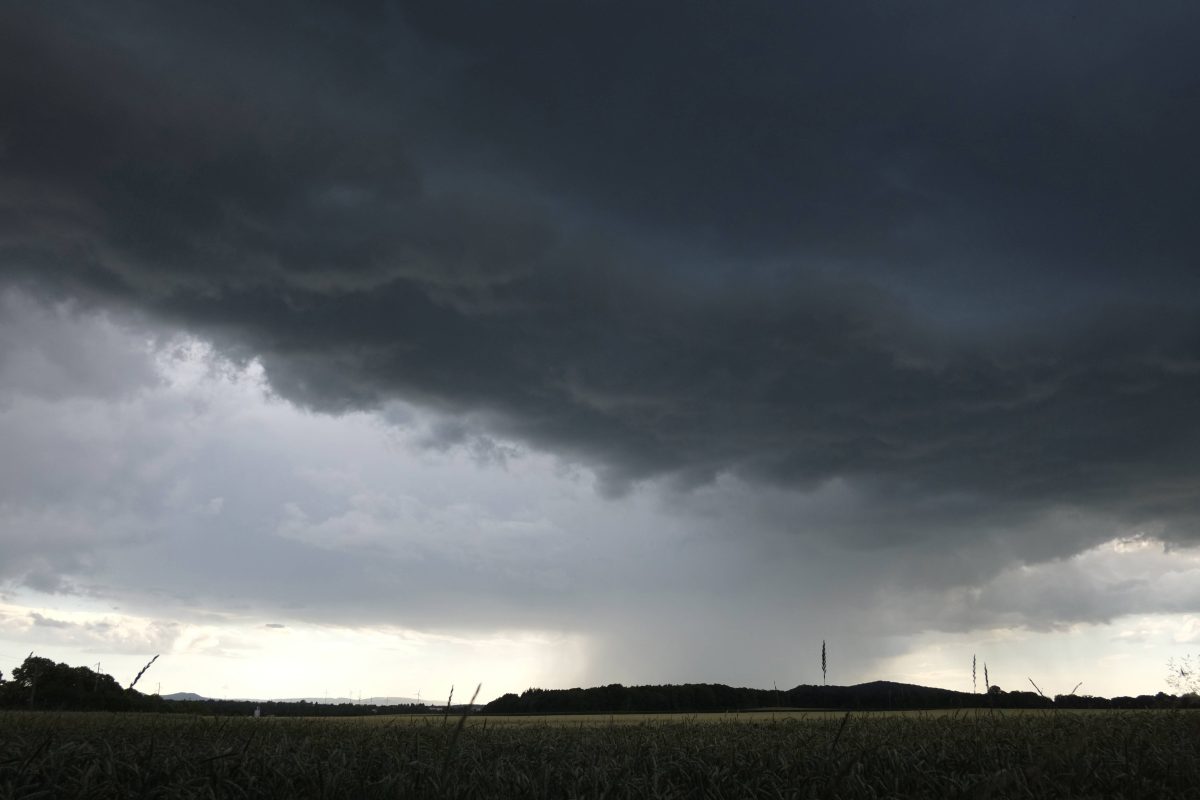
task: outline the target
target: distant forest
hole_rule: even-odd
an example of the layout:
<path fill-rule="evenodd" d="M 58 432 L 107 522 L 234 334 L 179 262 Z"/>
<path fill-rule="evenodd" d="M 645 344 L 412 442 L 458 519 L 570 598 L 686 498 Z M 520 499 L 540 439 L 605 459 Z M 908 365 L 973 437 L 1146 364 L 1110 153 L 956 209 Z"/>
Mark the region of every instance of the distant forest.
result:
<path fill-rule="evenodd" d="M 693 684 L 626 687 L 618 684 L 586 689 L 530 689 L 520 694 L 507 694 L 481 707 L 461 706 L 329 704 L 304 701 L 196 700 L 170 700 L 122 686 L 109 675 L 31 655 L 6 680 L 0 673 L 0 708 L 54 710 L 177 712 L 210 715 L 250 716 L 257 711 L 266 716 L 352 716 L 480 712 L 490 714 L 518 714 L 724 712 L 787 708 L 858 710 L 974 708 L 1079 708 L 1107 709 L 1200 708 L 1200 701 L 1194 693 L 1180 697 L 1164 694 L 1109 698 L 1060 694 L 1052 699 L 1030 691 L 1006 692 L 994 685 L 985 693 L 968 693 L 882 681 L 846 687 L 801 685 L 789 690 L 763 690 L 712 684 Z"/>
<path fill-rule="evenodd" d="M 1061 694 L 1051 699 L 1033 691 L 1005 691 L 994 685 L 985 693 L 970 693 L 881 681 L 851 686 L 825 686 L 803 685 L 787 690 L 767 690 L 731 687 L 718 684 L 694 684 L 627 687 L 617 684 L 597 688 L 556 690 L 530 689 L 519 695 L 507 694 L 485 705 L 482 713 L 497 714 L 726 712 L 776 708 L 860 710 L 905 710 L 961 708 L 1079 708 L 1114 709 L 1200 707 L 1200 700 L 1194 695 L 1180 697 L 1164 694 L 1109 698 Z"/>

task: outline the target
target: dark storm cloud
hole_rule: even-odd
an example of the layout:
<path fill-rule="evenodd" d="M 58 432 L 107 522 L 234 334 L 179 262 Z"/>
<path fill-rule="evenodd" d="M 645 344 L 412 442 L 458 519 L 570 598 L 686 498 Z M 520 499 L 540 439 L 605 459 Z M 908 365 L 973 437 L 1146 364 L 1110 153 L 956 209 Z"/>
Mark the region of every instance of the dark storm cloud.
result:
<path fill-rule="evenodd" d="M 670 4 L 547 4 L 515 12 L 506 3 L 486 13 L 465 13 L 473 4 L 429 3 L 411 15 L 419 27 L 476 55 L 456 106 L 493 149 L 568 191 L 583 186 L 590 202 L 607 211 L 743 253 L 775 255 L 784 250 L 885 276 L 901 269 L 893 284 L 972 297 L 981 288 L 1000 289 L 1009 301 L 1036 301 L 1039 286 L 1081 292 L 1151 288 L 1131 278 L 1130 259 L 1186 280 L 1195 297 L 1188 217 L 1198 198 L 1191 181 L 1199 161 L 1191 142 L 1196 129 L 1198 92 L 1188 30 L 1196 12 L 1182 3 L 1157 5 L 1152 13 L 1115 4 L 1011 5 L 988 10 L 953 4 L 852 3 L 829 6 L 759 3 L 681 8 Z M 1048 268 L 1053 273 L 1026 287 L 1011 287 L 1013 271 L 1028 276 Z"/>
<path fill-rule="evenodd" d="M 664 474 L 692 486 L 729 471 L 755 482 L 811 487 L 836 477 L 860 482 L 879 509 L 919 509 L 927 496 L 961 496 L 972 510 L 999 503 L 1017 515 L 1055 504 L 1091 504 L 1132 518 L 1171 517 L 1181 537 L 1197 507 L 1200 283 L 1191 215 L 1200 204 L 1200 92 L 1190 38 L 1198 16 L 1190 4 L 1011 6 L 984 12 L 961 5 L 717 5 L 433 3 L 336 7 L 21 6 L 4 12 L 0 48 L 4 185 L 0 186 L 0 271 L 30 287 L 143 308 L 211 337 L 230 353 L 261 357 L 276 391 L 318 410 L 373 409 L 398 396 L 460 417 L 441 432 L 452 442 L 498 433 L 594 464 L 612 489 Z"/>

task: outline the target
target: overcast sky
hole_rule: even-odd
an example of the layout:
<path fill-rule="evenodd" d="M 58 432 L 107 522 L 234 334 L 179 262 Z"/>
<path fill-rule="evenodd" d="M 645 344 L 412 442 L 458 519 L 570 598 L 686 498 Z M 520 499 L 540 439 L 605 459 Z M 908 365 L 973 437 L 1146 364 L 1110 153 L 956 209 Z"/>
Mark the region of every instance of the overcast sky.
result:
<path fill-rule="evenodd" d="M 819 642 L 829 641 L 831 683 L 889 678 L 968 690 L 973 653 L 1001 685 L 1115 694 L 1164 690 L 1167 659 L 1200 649 L 1200 118 L 1195 3 L 844 3 L 438 2 L 16 3 L 0 5 L 0 664 L 7 674 L 29 651 L 130 677 L 151 654 L 162 690 L 230 696 L 437 695 L 482 681 L 484 698 L 535 686 L 707 681 L 768 687 L 820 681 Z"/>

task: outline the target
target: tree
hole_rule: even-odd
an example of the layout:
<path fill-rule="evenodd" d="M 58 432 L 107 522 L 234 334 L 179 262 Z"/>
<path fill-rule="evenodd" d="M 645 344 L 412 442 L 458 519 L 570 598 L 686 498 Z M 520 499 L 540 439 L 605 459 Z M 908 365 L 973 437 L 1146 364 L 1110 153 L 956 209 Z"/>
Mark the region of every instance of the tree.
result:
<path fill-rule="evenodd" d="M 35 703 L 39 680 L 50 670 L 56 666 L 49 658 L 36 657 L 31 653 L 22 664 L 13 670 L 13 693 L 25 697 L 30 706 Z"/>
<path fill-rule="evenodd" d="M 111 676 L 97 673 L 86 667 L 74 667 L 30 654 L 22 664 L 12 671 L 12 680 L 4 686 L 3 701 L 8 705 L 26 705 L 34 708 L 119 710 L 129 707 L 133 700 Z"/>

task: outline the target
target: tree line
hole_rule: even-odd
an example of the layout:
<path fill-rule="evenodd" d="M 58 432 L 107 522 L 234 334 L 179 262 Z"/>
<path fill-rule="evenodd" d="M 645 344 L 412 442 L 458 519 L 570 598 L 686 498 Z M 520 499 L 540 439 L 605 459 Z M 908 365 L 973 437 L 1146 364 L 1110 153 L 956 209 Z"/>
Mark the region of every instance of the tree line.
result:
<path fill-rule="evenodd" d="M 14 669 L 8 681 L 0 673 L 0 707 L 64 710 L 131 711 L 153 711 L 166 710 L 164 701 L 156 696 L 148 696 L 131 687 L 125 688 L 109 675 L 97 672 L 87 667 L 75 667 L 30 654 L 22 664 Z"/>
<path fill-rule="evenodd" d="M 509 693 L 483 706 L 482 713 L 501 714 L 728 712 L 775 708 L 799 708 L 853 710 L 905 710 L 951 708 L 1043 708 L 1106 709 L 1200 708 L 1200 700 L 1195 693 L 1146 695 L 1108 698 L 1070 694 L 1050 698 L 1031 691 L 1006 691 L 991 685 L 985 693 L 971 693 L 881 681 L 853 686 L 801 685 L 788 690 L 739 688 L 718 684 L 697 684 L 625 686 L 616 684 L 585 689 L 529 689 L 519 695 Z M 0 672 L 0 707 L 50 710 L 181 712 L 194 714 L 248 716 L 257 712 L 271 716 L 352 716 L 457 713 L 474 708 L 469 706 L 389 705 L 333 704 L 304 701 L 196 700 L 170 700 L 122 686 L 110 676 L 85 667 L 75 667 L 30 654 L 6 681 Z"/>
<path fill-rule="evenodd" d="M 980 694 L 880 681 L 855 686 L 801 685 L 788 690 L 769 690 L 733 687 L 717 684 L 700 684 L 625 686 L 618 684 L 586 689 L 579 688 L 554 690 L 531 688 L 520 694 L 507 694 L 485 705 L 483 713 L 510 714 L 726 712 L 773 708 L 861 710 L 899 710 L 977 708 L 1039 709 L 1068 708 L 1116 709 L 1200 707 L 1200 702 L 1195 695 L 1176 696 L 1164 694 L 1109 698 L 1060 694 L 1052 699 L 1032 691 L 1004 691 L 997 685 Z"/>
<path fill-rule="evenodd" d="M 193 700 L 168 700 L 156 694 L 145 694 L 133 688 L 136 680 L 128 687 L 122 687 L 112 676 L 84 667 L 73 666 L 30 654 L 13 672 L 7 681 L 0 672 L 0 708 L 48 710 L 176 712 L 212 715 L 250 716 L 257 711 L 263 715 L 284 716 L 358 716 L 389 714 L 441 713 L 446 709 L 422 704 L 381 706 L 344 703 L 326 704 L 303 701 L 262 701 L 213 699 Z"/>

